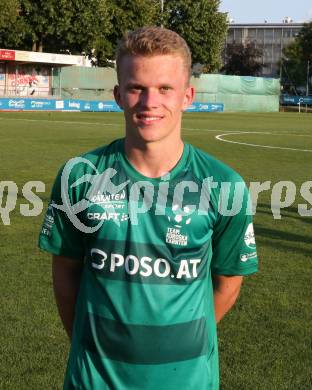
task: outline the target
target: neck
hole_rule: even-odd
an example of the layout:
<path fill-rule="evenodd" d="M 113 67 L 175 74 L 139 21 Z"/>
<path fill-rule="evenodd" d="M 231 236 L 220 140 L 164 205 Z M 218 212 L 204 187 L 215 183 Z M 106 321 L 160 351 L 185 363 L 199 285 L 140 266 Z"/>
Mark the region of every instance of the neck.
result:
<path fill-rule="evenodd" d="M 154 178 L 161 177 L 173 169 L 180 159 L 183 153 L 184 145 L 180 137 L 173 145 L 171 142 L 150 142 L 134 143 L 133 141 L 126 137 L 125 142 L 125 152 L 129 160 L 138 172 L 147 177 Z"/>

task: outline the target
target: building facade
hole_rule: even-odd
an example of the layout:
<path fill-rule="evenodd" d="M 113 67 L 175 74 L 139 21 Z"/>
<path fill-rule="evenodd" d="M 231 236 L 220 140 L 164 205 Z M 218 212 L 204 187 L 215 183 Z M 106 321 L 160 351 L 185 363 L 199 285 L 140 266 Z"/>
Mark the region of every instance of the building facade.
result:
<path fill-rule="evenodd" d="M 33 97 L 48 97 L 54 94 L 52 83 L 54 71 L 62 67 L 69 66 L 84 67 L 91 66 L 90 60 L 83 56 L 63 54 L 10 50 L 0 48 L 0 96 Z"/>
<path fill-rule="evenodd" d="M 257 47 L 262 49 L 263 52 L 262 61 L 263 66 L 261 75 L 265 77 L 279 77 L 280 73 L 280 69 L 279 62 L 284 48 L 294 41 L 294 40 L 304 25 L 301 23 L 293 23 L 290 18 L 286 18 L 282 23 L 238 24 L 230 23 L 225 45 L 225 52 L 228 45 L 234 43 L 241 44 L 239 43 L 245 44 L 253 42 Z"/>

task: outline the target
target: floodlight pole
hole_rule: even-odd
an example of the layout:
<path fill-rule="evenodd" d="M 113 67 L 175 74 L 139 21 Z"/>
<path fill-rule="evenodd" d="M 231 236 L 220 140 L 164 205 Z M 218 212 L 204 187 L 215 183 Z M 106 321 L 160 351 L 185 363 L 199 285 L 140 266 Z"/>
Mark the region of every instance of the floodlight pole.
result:
<path fill-rule="evenodd" d="M 310 63 L 308 58 L 307 63 L 307 69 L 306 84 L 306 95 L 308 98 L 309 94 L 309 67 Z M 308 112 L 308 106 L 306 103 L 306 112 Z"/>
<path fill-rule="evenodd" d="M 164 0 L 161 0 L 161 5 L 160 3 L 161 7 L 161 19 L 163 23 L 163 19 L 164 4 Z M 161 24 L 161 28 L 163 28 L 163 24 L 162 22 Z"/>
<path fill-rule="evenodd" d="M 306 86 L 306 96 L 310 95 L 309 94 L 309 72 L 310 62 L 308 59 L 307 64 L 307 71 Z"/>

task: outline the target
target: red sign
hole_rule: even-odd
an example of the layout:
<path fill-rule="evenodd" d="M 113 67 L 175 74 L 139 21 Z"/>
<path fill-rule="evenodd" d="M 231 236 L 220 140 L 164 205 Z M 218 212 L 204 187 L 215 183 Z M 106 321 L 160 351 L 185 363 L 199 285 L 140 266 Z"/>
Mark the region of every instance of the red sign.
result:
<path fill-rule="evenodd" d="M 15 52 L 14 50 L 10 50 L 0 49 L 0 59 L 3 60 L 15 60 Z"/>

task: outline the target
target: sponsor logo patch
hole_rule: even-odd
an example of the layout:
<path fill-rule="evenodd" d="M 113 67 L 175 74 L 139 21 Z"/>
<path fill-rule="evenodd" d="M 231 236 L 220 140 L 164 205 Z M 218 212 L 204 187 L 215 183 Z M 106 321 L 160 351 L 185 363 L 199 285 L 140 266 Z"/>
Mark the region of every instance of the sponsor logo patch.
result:
<path fill-rule="evenodd" d="M 240 260 L 243 262 L 247 262 L 248 260 L 253 259 L 257 257 L 257 253 L 255 252 L 251 252 L 253 253 L 247 253 L 243 254 L 240 256 Z"/>
<path fill-rule="evenodd" d="M 244 240 L 245 243 L 248 248 L 255 249 L 255 244 L 256 246 L 255 239 L 253 224 L 251 223 L 250 223 L 247 228 L 245 233 Z"/>
<path fill-rule="evenodd" d="M 154 258 L 147 256 L 140 257 L 133 254 L 126 255 L 117 253 L 109 253 L 97 248 L 92 248 L 90 252 L 91 258 L 91 267 L 97 271 L 103 272 L 107 275 L 117 272 L 121 272 L 133 276 L 138 275 L 144 278 L 151 277 L 177 279 L 196 279 L 198 276 L 201 259 L 183 259 L 176 265 L 176 269 L 173 269 L 172 263 L 168 260 L 163 258 Z"/>
<path fill-rule="evenodd" d="M 49 237 L 51 236 L 52 229 L 54 224 L 54 216 L 55 211 L 53 205 L 54 207 L 54 203 L 52 200 L 48 207 L 43 224 L 41 231 L 41 234 L 45 235 Z"/>

